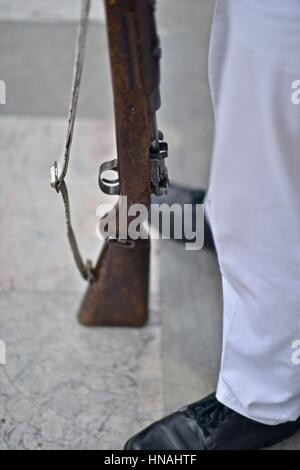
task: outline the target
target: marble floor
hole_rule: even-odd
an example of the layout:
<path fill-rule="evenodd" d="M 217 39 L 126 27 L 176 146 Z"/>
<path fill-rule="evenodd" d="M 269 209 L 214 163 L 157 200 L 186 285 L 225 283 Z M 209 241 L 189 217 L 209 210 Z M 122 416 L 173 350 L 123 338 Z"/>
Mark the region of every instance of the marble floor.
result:
<path fill-rule="evenodd" d="M 120 449 L 130 435 L 164 413 L 161 356 L 161 318 L 159 280 L 159 245 L 153 245 L 151 295 L 151 316 L 148 326 L 142 330 L 128 329 L 87 329 L 78 324 L 76 315 L 85 287 L 74 267 L 66 239 L 61 201 L 49 185 L 49 164 L 59 151 L 65 130 L 64 120 L 59 118 L 6 116 L 0 118 L 2 137 L 0 145 L 1 159 L 1 222 L 0 245 L 1 272 L 0 283 L 0 339 L 6 343 L 7 365 L 0 367 L 0 449 Z M 95 259 L 100 249 L 95 230 L 97 221 L 95 201 L 104 201 L 90 177 L 99 163 L 95 149 L 105 160 L 112 151 L 112 136 L 107 127 L 107 123 L 100 120 L 80 118 L 77 128 L 79 137 L 75 139 L 74 158 L 70 179 L 75 221 L 82 247 L 88 257 Z"/>

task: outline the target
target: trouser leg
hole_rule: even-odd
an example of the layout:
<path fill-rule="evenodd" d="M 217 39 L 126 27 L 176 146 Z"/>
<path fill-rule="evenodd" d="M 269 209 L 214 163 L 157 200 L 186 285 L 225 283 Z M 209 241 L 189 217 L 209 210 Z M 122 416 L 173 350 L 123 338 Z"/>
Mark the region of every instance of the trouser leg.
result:
<path fill-rule="evenodd" d="M 210 77 L 216 127 L 214 151 L 209 192 L 207 198 L 207 209 L 215 240 L 223 281 L 224 313 L 223 352 L 217 395 L 219 400 L 236 411 L 252 419 L 269 424 L 273 424 L 297 419 L 300 414 L 300 366 L 292 360 L 295 342 L 300 339 L 300 106 L 292 103 L 292 82 L 300 78 L 300 2 L 296 0 L 218 0 L 212 35 L 210 63 Z"/>

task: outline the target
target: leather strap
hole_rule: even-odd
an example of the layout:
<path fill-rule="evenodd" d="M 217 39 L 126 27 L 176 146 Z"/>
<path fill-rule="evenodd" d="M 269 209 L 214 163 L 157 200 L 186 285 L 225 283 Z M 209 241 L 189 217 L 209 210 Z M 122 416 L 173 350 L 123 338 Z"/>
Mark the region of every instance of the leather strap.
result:
<path fill-rule="evenodd" d="M 84 262 L 80 252 L 71 220 L 71 211 L 68 190 L 65 181 L 67 174 L 69 165 L 75 125 L 80 87 L 81 82 L 84 58 L 90 8 L 91 4 L 91 0 L 82 0 L 81 9 L 81 16 L 77 34 L 75 58 L 74 67 L 72 89 L 69 109 L 67 134 L 64 147 L 63 156 L 60 162 L 55 162 L 51 170 L 51 186 L 59 193 L 61 193 L 64 205 L 68 238 L 75 262 L 79 271 L 83 278 L 91 283 L 95 280 L 95 276 L 93 266 L 90 260 Z"/>

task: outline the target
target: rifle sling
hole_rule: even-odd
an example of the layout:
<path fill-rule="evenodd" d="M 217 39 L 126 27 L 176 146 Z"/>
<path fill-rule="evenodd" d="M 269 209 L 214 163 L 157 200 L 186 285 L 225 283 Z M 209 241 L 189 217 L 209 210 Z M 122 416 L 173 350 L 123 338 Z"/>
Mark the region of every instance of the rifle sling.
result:
<path fill-rule="evenodd" d="M 51 170 L 51 185 L 57 192 L 61 194 L 65 210 L 65 214 L 68 239 L 75 262 L 80 273 L 83 278 L 91 283 L 95 281 L 94 269 L 91 260 L 84 261 L 79 249 L 74 230 L 72 225 L 70 203 L 68 191 L 65 179 L 67 175 L 70 160 L 77 110 L 78 101 L 82 74 L 88 25 L 88 21 L 90 9 L 91 0 L 82 0 L 81 9 L 81 16 L 77 34 L 72 88 L 68 119 L 68 126 L 62 160 L 58 163 L 56 160 Z"/>

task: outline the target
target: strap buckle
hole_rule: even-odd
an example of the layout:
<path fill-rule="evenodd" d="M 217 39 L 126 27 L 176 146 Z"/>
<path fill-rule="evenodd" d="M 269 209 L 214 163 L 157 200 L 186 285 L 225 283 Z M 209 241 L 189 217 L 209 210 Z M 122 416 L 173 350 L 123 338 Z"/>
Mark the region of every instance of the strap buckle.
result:
<path fill-rule="evenodd" d="M 60 170 L 60 166 L 58 162 L 56 160 L 51 168 L 51 180 L 50 184 L 52 188 L 56 190 L 57 193 L 59 193 L 59 187 L 61 183 Z"/>

